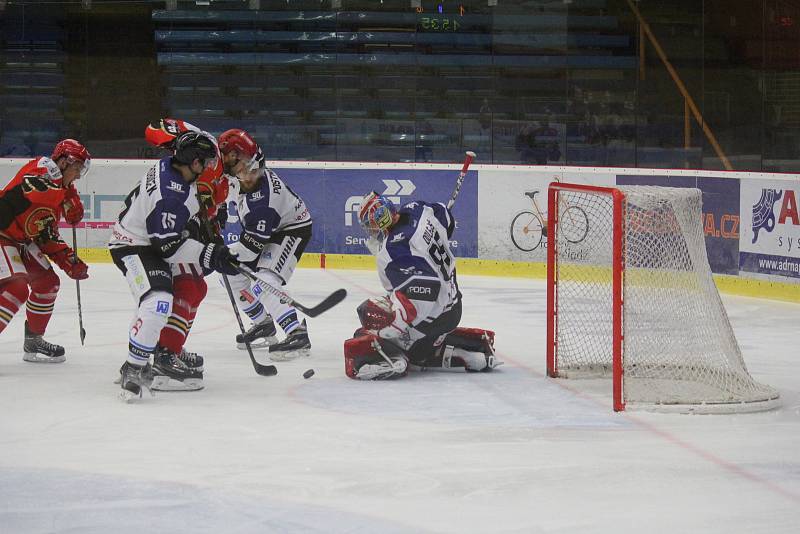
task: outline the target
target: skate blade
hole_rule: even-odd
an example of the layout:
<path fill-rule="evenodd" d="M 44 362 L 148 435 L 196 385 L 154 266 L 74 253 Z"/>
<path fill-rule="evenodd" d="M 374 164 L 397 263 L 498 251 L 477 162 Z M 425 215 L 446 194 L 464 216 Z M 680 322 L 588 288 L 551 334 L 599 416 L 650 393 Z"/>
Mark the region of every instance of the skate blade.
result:
<path fill-rule="evenodd" d="M 310 357 L 310 349 L 298 349 L 294 350 L 273 352 L 270 353 L 270 360 L 277 362 L 282 362 L 291 361 L 297 359 L 301 357 Z"/>
<path fill-rule="evenodd" d="M 277 343 L 277 337 L 269 337 L 265 338 L 260 338 L 249 344 L 252 349 L 261 349 L 268 348 L 272 344 Z M 245 343 L 237 343 L 237 348 L 240 350 L 247 350 L 247 347 Z"/>
<path fill-rule="evenodd" d="M 166 376 L 155 376 L 149 389 L 159 391 L 196 391 L 204 388 L 203 378 L 187 378 L 182 381 L 170 378 Z"/>
<path fill-rule="evenodd" d="M 23 357 L 23 361 L 34 363 L 60 363 L 65 361 L 66 359 L 65 355 L 58 356 L 52 357 L 41 355 L 37 353 L 25 353 Z"/>

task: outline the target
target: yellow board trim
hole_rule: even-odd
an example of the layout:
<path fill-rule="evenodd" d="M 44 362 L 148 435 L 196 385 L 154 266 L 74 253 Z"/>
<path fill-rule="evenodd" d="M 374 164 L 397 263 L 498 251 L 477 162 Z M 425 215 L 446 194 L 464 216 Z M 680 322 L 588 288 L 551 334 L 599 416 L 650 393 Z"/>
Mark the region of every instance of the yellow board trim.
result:
<path fill-rule="evenodd" d="M 727 275 L 714 275 L 715 282 L 720 292 L 728 294 L 800 303 L 800 283 L 794 283 L 759 280 Z M 546 279 L 546 264 L 542 262 L 522 262 L 468 258 L 458 258 L 458 273 L 464 275 L 472 275 Z M 366 270 L 375 270 L 375 258 L 370 255 L 330 254 L 309 253 L 303 255 L 297 266 L 303 268 L 319 268 L 323 266 L 330 269 Z M 111 263 L 111 256 L 106 248 L 80 248 L 78 252 L 80 257 L 88 263 Z"/>

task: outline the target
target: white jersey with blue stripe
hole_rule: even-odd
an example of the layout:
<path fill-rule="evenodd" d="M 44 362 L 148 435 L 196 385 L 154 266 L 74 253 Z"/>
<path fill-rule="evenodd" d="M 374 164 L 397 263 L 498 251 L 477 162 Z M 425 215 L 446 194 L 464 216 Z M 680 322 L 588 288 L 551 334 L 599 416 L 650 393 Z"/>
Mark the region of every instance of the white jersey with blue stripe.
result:
<path fill-rule="evenodd" d="M 391 293 L 397 291 L 404 293 L 415 305 L 417 316 L 411 326 L 435 319 L 458 303 L 461 297 L 456 278 L 455 260 L 449 247 L 449 238 L 454 227 L 454 219 L 443 204 L 417 201 L 405 205 L 398 211 L 399 219 L 386 236 L 377 255 L 379 277 L 385 290 Z"/>
<path fill-rule="evenodd" d="M 124 201 L 125 205 L 113 229 L 109 244 L 111 249 L 127 246 L 151 246 L 162 258 L 171 263 L 188 263 L 197 262 L 204 246 L 199 241 L 185 238 L 182 233 L 188 222 L 200 210 L 195 182 L 187 183 L 179 172 L 171 166 L 172 156 L 161 159 L 149 170 Z"/>
<path fill-rule="evenodd" d="M 303 200 L 270 169 L 264 169 L 257 186 L 253 191 L 247 192 L 239 191 L 237 209 L 242 229 L 239 240 L 231 246 L 241 261 L 251 261 L 256 258 L 274 233 L 287 231 L 311 225 L 312 219 L 309 211 Z"/>

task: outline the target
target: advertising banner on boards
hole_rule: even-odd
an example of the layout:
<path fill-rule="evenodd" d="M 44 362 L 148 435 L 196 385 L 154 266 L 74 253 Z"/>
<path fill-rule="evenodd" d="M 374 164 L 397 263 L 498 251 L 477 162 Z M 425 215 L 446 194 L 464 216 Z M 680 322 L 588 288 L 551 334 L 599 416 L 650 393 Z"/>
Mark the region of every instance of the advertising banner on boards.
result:
<path fill-rule="evenodd" d="M 795 180 L 742 179 L 740 206 L 741 218 L 740 271 L 800 279 L 800 211 L 797 204 L 800 199 L 800 184 Z"/>
<path fill-rule="evenodd" d="M 307 252 L 338 254 L 370 254 L 365 244 L 365 237 L 358 223 L 358 211 L 362 197 L 372 190 L 387 197 L 399 207 L 414 200 L 447 203 L 453 191 L 459 171 L 423 169 L 309 169 L 276 167 L 272 169 L 303 199 L 311 213 L 313 221 L 313 237 L 307 248 Z M 451 241 L 454 255 L 461 257 L 477 257 L 477 172 L 469 171 L 466 177 L 452 212 L 458 225 Z M 240 229 L 234 212 L 235 206 L 229 201 L 229 222 L 225 230 L 227 242 L 237 239 Z"/>
<path fill-rule="evenodd" d="M 549 184 L 556 181 L 612 187 L 615 183 L 615 174 L 603 172 L 588 173 L 577 170 L 551 170 L 532 166 L 526 169 L 511 171 L 502 169 L 494 170 L 481 170 L 479 176 L 478 203 L 480 207 L 478 218 L 479 235 L 478 239 L 479 257 L 483 259 L 511 260 L 525 262 L 545 262 L 548 242 L 546 232 L 542 231 L 547 219 L 547 197 Z"/>
<path fill-rule="evenodd" d="M 701 222 L 705 238 L 706 249 L 711 270 L 715 273 L 737 275 L 739 268 L 739 180 L 734 178 L 694 176 L 640 175 L 617 175 L 617 185 L 650 185 L 666 187 L 699 188 L 702 193 L 702 209 Z"/>

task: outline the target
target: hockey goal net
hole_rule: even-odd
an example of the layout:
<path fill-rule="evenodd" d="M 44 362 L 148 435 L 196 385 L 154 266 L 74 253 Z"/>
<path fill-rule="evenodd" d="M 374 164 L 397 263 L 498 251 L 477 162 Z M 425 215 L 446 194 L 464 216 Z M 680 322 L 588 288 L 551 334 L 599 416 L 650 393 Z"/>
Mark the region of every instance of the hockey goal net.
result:
<path fill-rule="evenodd" d="M 701 192 L 697 189 L 639 186 L 606 188 L 553 182 L 549 190 L 547 375 L 565 378 L 612 377 L 614 411 L 636 408 L 658 411 L 709 413 L 744 412 L 772 409 L 779 404 L 778 391 L 754 381 L 749 374 L 709 268 L 701 224 Z"/>

